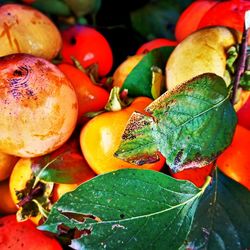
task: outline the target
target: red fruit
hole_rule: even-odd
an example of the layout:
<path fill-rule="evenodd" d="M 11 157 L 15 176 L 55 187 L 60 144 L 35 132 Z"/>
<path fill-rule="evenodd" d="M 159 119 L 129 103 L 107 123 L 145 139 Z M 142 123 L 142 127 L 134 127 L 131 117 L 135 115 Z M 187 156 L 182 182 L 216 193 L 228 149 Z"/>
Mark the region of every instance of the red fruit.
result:
<path fill-rule="evenodd" d="M 199 29 L 204 27 L 211 26 L 226 26 L 242 32 L 243 33 L 245 12 L 250 9 L 250 1 L 248 0 L 233 0 L 229 1 L 222 1 L 218 3 L 208 10 L 201 20 L 198 27 Z"/>
<path fill-rule="evenodd" d="M 249 97 L 244 105 L 237 111 L 238 123 L 240 125 L 250 130 L 250 97 Z"/>
<path fill-rule="evenodd" d="M 31 221 L 19 222 L 16 221 L 16 215 L 9 215 L 0 218 L 0 249 L 4 250 L 5 249 L 19 250 L 23 249 L 28 250 L 62 250 L 62 248 L 58 241 L 51 237 L 50 237 L 41 231 L 39 231 L 36 227 Z"/>
<path fill-rule="evenodd" d="M 177 179 L 186 180 L 190 181 L 196 185 L 198 187 L 202 187 L 204 184 L 206 180 L 207 176 L 209 176 L 213 169 L 213 164 L 210 164 L 200 168 L 186 169 L 182 171 L 176 173 L 172 173 L 170 169 L 170 175 Z"/>
<path fill-rule="evenodd" d="M 249 173 L 250 165 L 249 151 L 250 145 L 250 130 L 247 129 L 238 125 L 237 125 L 233 140 L 230 146 L 219 156 L 217 160 L 217 164 L 220 170 L 229 177 L 240 183 L 250 190 L 250 177 Z"/>
<path fill-rule="evenodd" d="M 80 70 L 73 66 L 68 64 L 63 63 L 63 64 L 58 65 L 58 67 L 66 76 L 70 81 L 75 89 L 78 101 L 78 122 L 82 123 L 82 122 L 86 120 L 85 118 L 84 120 L 84 114 L 87 112 L 95 112 L 100 110 L 103 109 L 107 102 L 109 97 L 109 92 L 97 85 L 92 82 L 89 77 Z"/>
<path fill-rule="evenodd" d="M 109 44 L 102 34 L 93 28 L 81 25 L 76 25 L 67 29 L 62 32 L 63 43 L 63 47 L 61 53 L 62 53 L 63 61 L 68 63 L 72 63 L 71 55 L 74 57 L 83 65 L 84 69 L 94 64 L 98 64 L 98 72 L 100 76 L 104 76 L 109 73 L 112 67 L 113 62 L 113 58 L 112 51 Z"/>
<path fill-rule="evenodd" d="M 143 44 L 137 51 L 136 54 L 141 54 L 146 53 L 154 49 L 159 48 L 165 46 L 176 46 L 178 44 L 177 41 L 170 40 L 165 38 L 158 38 L 153 40 L 152 40 Z"/>
<path fill-rule="evenodd" d="M 190 4 L 183 12 L 180 16 L 176 24 L 175 35 L 176 39 L 180 42 L 181 41 L 186 37 L 198 29 L 198 26 L 205 13 L 216 4 L 218 3 L 218 1 L 212 0 L 199 0 L 201 1 L 196 1 Z"/>

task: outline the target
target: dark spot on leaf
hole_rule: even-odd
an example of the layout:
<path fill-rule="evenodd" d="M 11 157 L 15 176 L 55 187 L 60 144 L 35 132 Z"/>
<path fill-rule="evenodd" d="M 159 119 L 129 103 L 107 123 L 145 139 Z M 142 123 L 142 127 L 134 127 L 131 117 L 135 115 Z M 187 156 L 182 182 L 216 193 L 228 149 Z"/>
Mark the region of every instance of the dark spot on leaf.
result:
<path fill-rule="evenodd" d="M 120 214 L 120 218 L 123 219 L 125 218 L 125 215 L 124 214 Z"/>
<path fill-rule="evenodd" d="M 71 45 L 75 45 L 77 42 L 76 38 L 75 37 L 71 37 L 70 42 Z"/>
<path fill-rule="evenodd" d="M 179 165 L 180 164 L 183 153 L 184 150 L 182 148 L 177 154 L 176 159 L 175 157 L 174 163 L 175 165 Z"/>

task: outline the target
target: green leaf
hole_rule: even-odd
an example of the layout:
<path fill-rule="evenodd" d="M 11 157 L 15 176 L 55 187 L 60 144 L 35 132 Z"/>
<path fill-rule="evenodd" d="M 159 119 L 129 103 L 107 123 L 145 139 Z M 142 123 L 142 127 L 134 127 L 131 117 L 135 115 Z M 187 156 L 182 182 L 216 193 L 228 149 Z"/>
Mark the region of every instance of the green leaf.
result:
<path fill-rule="evenodd" d="M 177 172 L 189 168 L 201 167 L 215 160 L 218 155 L 231 143 L 237 120 L 235 112 L 229 100 L 229 94 L 224 80 L 220 77 L 211 73 L 207 73 L 196 77 L 174 89 L 165 93 L 149 105 L 145 110 L 150 113 L 151 117 L 147 117 L 143 114 L 138 120 L 135 116 L 139 116 L 134 113 L 128 124 L 120 146 L 115 155 L 119 158 L 132 163 L 136 164 L 144 154 L 140 152 L 147 152 L 147 158 L 152 162 L 150 156 L 154 156 L 157 149 L 167 158 L 167 163 L 173 172 Z M 142 157 L 145 164 L 146 162 L 146 157 Z M 131 132 L 131 136 L 125 136 Z"/>
<path fill-rule="evenodd" d="M 186 7 L 193 1 L 191 0 L 184 0 L 180 1 L 172 0 L 159 0 L 157 1 L 148 1 L 148 3 L 141 8 L 134 11 L 130 13 L 131 22 L 134 29 L 147 39 L 150 40 L 156 38 L 163 37 L 171 39 L 175 38 L 174 34 L 174 30 L 176 22 L 180 14 L 184 9 Z"/>
<path fill-rule="evenodd" d="M 220 171 L 216 171 L 213 183 L 205 192 L 197 209 L 197 210 L 191 232 L 185 245 L 184 249 L 203 250 L 205 249 L 210 250 L 225 250 L 223 249 L 232 250 L 237 250 L 250 249 L 250 202 L 250 192 L 241 185 L 225 176 Z"/>
<path fill-rule="evenodd" d="M 174 47 L 170 47 L 166 46 L 168 47 L 163 47 L 156 49 L 153 50 L 146 54 L 145 55 L 142 59 L 134 68 L 127 77 L 124 82 L 122 89 L 128 89 L 128 92 L 130 96 L 147 96 L 152 98 L 151 87 L 152 89 L 152 81 L 153 73 L 151 68 L 156 67 L 160 68 L 164 73 L 165 69 L 166 62 Z"/>
<path fill-rule="evenodd" d="M 47 155 L 35 158 L 32 159 L 32 170 L 35 175 L 39 180 L 43 180 L 47 182 L 64 183 L 69 183 L 67 184 L 75 183 L 79 183 L 88 179 L 95 175 L 87 163 L 81 152 L 79 148 L 78 141 L 74 138 L 68 141 L 61 147 L 55 151 Z"/>
<path fill-rule="evenodd" d="M 240 87 L 241 87 L 245 90 L 250 90 L 250 69 L 249 71 L 245 71 L 241 78 L 240 79 Z"/>
<path fill-rule="evenodd" d="M 47 221 L 39 229 L 61 234 L 61 229 L 68 229 L 69 232 L 77 232 L 78 236 L 71 240 L 71 247 L 77 249 L 178 249 L 186 238 L 191 226 L 195 210 L 197 206 L 204 189 L 200 189 L 189 182 L 185 181 L 180 181 L 162 173 L 150 170 L 125 169 L 98 176 L 91 180 L 81 185 L 74 191 L 66 194 L 54 205 Z"/>
<path fill-rule="evenodd" d="M 48 14 L 66 16 L 68 16 L 72 13 L 71 12 L 67 4 L 60 0 L 53 0 L 53 4 L 51 4 L 51 0 L 36 0 L 33 4 L 32 2 L 32 7 L 33 7 L 39 10 Z"/>

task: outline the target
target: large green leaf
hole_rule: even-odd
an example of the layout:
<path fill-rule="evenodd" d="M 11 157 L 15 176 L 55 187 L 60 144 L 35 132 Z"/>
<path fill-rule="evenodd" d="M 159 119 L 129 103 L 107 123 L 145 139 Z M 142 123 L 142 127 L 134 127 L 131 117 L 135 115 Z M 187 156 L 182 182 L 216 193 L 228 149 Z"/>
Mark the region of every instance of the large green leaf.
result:
<path fill-rule="evenodd" d="M 142 59 L 134 68 L 125 80 L 123 85 L 123 89 L 128 89 L 129 95 L 132 96 L 147 96 L 152 98 L 151 87 L 152 89 L 152 76 L 153 74 L 152 69 L 153 67 L 157 67 L 161 69 L 164 73 L 165 69 L 166 62 L 174 47 L 160 47 L 162 48 L 155 49 L 146 54 L 145 55 Z"/>
<path fill-rule="evenodd" d="M 221 77 L 211 73 L 207 73 L 196 77 L 176 88 L 172 91 L 167 92 L 150 104 L 146 109 L 151 115 L 151 117 L 136 113 L 132 114 L 127 126 L 123 135 L 121 144 L 115 155 L 119 158 L 132 163 L 137 164 L 152 162 L 152 157 L 156 160 L 155 154 L 157 149 L 166 157 L 167 163 L 174 172 L 189 168 L 200 167 L 205 165 L 211 162 L 231 143 L 237 120 L 235 112 L 229 100 L 229 94 L 224 81 Z"/>
<path fill-rule="evenodd" d="M 212 250 L 237 250 L 250 249 L 250 192 L 245 188 L 236 182 L 230 179 L 218 171 L 215 175 L 213 183 L 205 192 L 197 209 L 193 226 L 191 232 L 183 249 L 205 250 L 203 249 Z"/>
<path fill-rule="evenodd" d="M 53 207 L 47 221 L 38 228 L 60 234 L 61 230 L 70 232 L 74 231 L 78 236 L 71 241 L 71 247 L 77 249 L 178 249 L 184 241 L 190 229 L 195 211 L 204 189 L 199 189 L 190 182 L 177 180 L 167 175 L 151 170 L 125 169 L 100 175 L 78 187 L 75 191 L 64 195 Z"/>

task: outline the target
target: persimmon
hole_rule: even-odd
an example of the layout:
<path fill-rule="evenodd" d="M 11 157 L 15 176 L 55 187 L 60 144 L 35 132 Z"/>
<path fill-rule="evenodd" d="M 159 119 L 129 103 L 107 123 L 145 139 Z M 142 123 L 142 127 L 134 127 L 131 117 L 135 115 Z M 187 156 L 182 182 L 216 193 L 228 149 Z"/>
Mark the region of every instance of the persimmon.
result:
<path fill-rule="evenodd" d="M 70 81 L 74 87 L 75 89 L 78 101 L 78 122 L 81 123 L 85 120 L 86 122 L 86 119 L 84 119 L 84 114 L 88 112 L 95 112 L 100 110 L 104 108 L 108 100 L 109 96 L 109 95 L 108 91 L 107 91 L 96 84 L 94 84 L 88 76 L 87 74 L 83 73 L 83 72 L 72 65 L 64 63 L 58 65 L 58 67 L 66 76 Z"/>
<path fill-rule="evenodd" d="M 1 196 L 0 209 L 0 214 L 8 214 L 15 213 L 17 210 L 16 204 L 13 201 L 11 197 L 11 195 L 9 187 L 9 181 L 7 178 L 7 180 L 0 182 L 0 192 Z"/>
<path fill-rule="evenodd" d="M 216 0 L 202 0 L 200 1 L 193 1 L 181 14 L 177 21 L 175 29 L 175 36 L 178 42 L 180 42 L 183 40 L 192 33 L 196 31 L 198 28 L 200 21 L 208 10 L 218 3 L 218 1 Z"/>
<path fill-rule="evenodd" d="M 44 59 L 25 54 L 14 54 L 0 58 L 0 132 L 0 151 L 5 153 L 22 157 L 33 157 L 46 154 L 60 147 L 71 135 L 76 125 L 78 110 L 78 103 L 75 91 L 71 83 L 61 71 L 56 66 Z"/>
<path fill-rule="evenodd" d="M 0 6 L 0 32 L 1 36 L 0 51 L 0 56 L 3 56 L 15 53 L 27 53 L 50 60 L 56 56 L 60 50 L 62 45 L 62 39 L 59 30 L 51 20 L 41 12 L 36 9 L 29 6 L 18 4 L 6 4 Z"/>
<path fill-rule="evenodd" d="M 140 112 L 144 112 L 144 108 L 149 105 L 153 101 L 147 97 L 137 97 L 128 107 L 118 111 L 114 111 L 103 113 L 95 117 L 84 125 L 81 131 L 80 137 L 80 141 L 82 152 L 90 167 L 98 174 L 106 173 L 107 172 L 124 168 L 152 169 L 156 170 L 160 170 L 163 166 L 165 162 L 165 158 L 161 155 L 159 161 L 151 164 L 145 164 L 141 166 L 137 166 L 124 161 L 119 159 L 114 156 L 115 151 L 117 150 L 120 144 L 123 132 L 124 131 L 129 118 L 132 113 L 136 110 Z"/>
<path fill-rule="evenodd" d="M 249 175 L 250 163 L 249 153 L 250 143 L 250 131 L 247 129 L 237 124 L 236 129 L 231 145 L 219 156 L 217 160 L 217 164 L 220 170 L 225 174 L 236 181 L 240 183 L 250 190 L 250 173 Z"/>
<path fill-rule="evenodd" d="M 243 91 L 245 92 L 241 93 L 242 99 L 244 96 L 244 98 L 241 103 L 239 103 L 237 110 L 238 124 L 250 130 L 250 91 Z"/>
<path fill-rule="evenodd" d="M 13 156 L 8 154 L 6 154 L 2 152 L 0 152 L 0 181 L 7 179 L 10 175 L 13 168 L 15 164 L 18 160 L 18 157 Z"/>
<path fill-rule="evenodd" d="M 171 176 L 172 176 L 177 179 L 186 180 L 190 181 L 198 187 L 202 187 L 204 184 L 206 180 L 207 176 L 209 176 L 211 173 L 213 169 L 213 165 L 215 164 L 210 164 L 200 168 L 195 168 L 185 169 L 182 171 L 175 173 L 173 172 L 169 169 Z"/>
<path fill-rule="evenodd" d="M 83 25 L 74 25 L 62 31 L 63 46 L 61 52 L 63 58 L 63 62 L 72 63 L 72 56 L 76 58 L 83 66 L 85 68 L 86 68 L 95 64 L 98 66 L 98 73 L 100 76 L 104 76 L 108 74 L 112 67 L 113 63 L 113 56 L 111 48 L 106 38 L 98 31 L 94 28 L 89 26 Z"/>
<path fill-rule="evenodd" d="M 15 215 L 8 215 L 0 218 L 0 249 L 4 250 L 5 249 L 14 249 L 18 250 L 22 249 L 31 250 L 62 250 L 62 247 L 56 239 L 41 231 L 37 229 L 33 223 L 29 221 L 22 222 L 18 222 Z"/>
<path fill-rule="evenodd" d="M 33 175 L 31 167 L 32 161 L 30 158 L 20 158 L 16 164 L 11 174 L 9 181 L 9 188 L 11 196 L 13 203 L 18 207 L 16 208 L 20 209 L 19 202 L 21 202 L 24 198 L 26 198 L 21 195 L 20 196 L 20 191 L 26 190 L 34 181 L 35 176 Z M 42 217 L 42 215 L 36 211 L 34 215 L 35 216 L 30 216 L 29 218 L 33 223 L 38 225 Z"/>
<path fill-rule="evenodd" d="M 64 194 L 74 190 L 75 189 L 81 184 L 79 183 L 69 184 L 65 184 L 61 183 L 59 184 L 55 184 L 53 191 L 52 199 L 52 203 L 54 203 L 61 198 L 62 194 L 63 196 Z"/>

